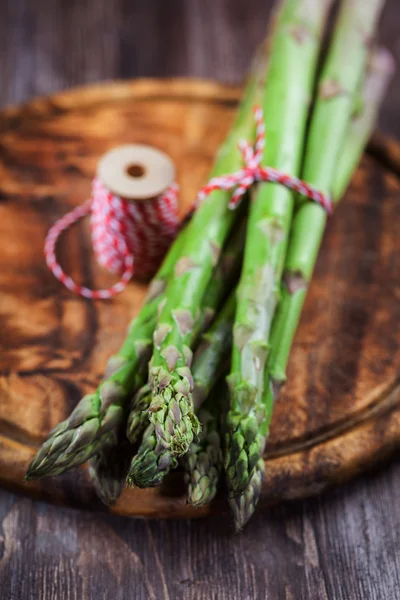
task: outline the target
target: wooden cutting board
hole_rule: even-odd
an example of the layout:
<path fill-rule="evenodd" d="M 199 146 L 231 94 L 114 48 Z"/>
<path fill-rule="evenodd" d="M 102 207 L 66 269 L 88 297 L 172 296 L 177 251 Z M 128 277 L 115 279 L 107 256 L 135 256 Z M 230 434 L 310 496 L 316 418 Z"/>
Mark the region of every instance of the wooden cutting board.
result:
<path fill-rule="evenodd" d="M 240 91 L 206 81 L 176 80 L 150 80 L 85 87 L 0 112 L 0 337 L 1 359 L 0 400 L 0 484 L 48 500 L 99 509 L 85 469 L 60 477 L 39 482 L 22 483 L 26 467 L 51 428 L 67 416 L 82 395 L 94 389 L 100 381 L 108 356 L 116 351 L 123 340 L 129 319 L 139 310 L 146 289 L 136 283 L 112 302 L 90 302 L 76 297 L 63 288 L 48 271 L 43 258 L 43 243 L 47 230 L 56 219 L 88 197 L 98 158 L 113 146 L 126 143 L 146 143 L 164 150 L 176 163 L 184 212 L 207 177 L 214 154 L 232 119 Z M 400 218 L 399 147 L 381 137 L 373 142 L 356 174 L 344 201 L 330 221 L 290 359 L 287 387 L 276 405 L 265 459 L 267 476 L 261 503 L 304 497 L 352 477 L 400 446 L 400 334 Z M 173 474 L 162 488 L 149 490 L 125 490 L 112 512 L 137 516 L 184 517 L 205 515 L 210 509 L 195 510 L 187 506 L 180 474 Z M 58 251 L 67 270 L 75 279 L 96 288 L 109 285 L 114 279 L 97 265 L 92 254 L 87 221 L 71 230 L 62 240 Z"/>

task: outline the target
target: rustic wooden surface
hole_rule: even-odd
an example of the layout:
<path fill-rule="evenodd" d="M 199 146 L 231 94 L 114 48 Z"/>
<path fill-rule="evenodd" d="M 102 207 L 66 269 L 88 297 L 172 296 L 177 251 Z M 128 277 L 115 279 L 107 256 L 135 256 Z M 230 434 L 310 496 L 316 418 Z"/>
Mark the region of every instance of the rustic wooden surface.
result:
<path fill-rule="evenodd" d="M 50 223 L 86 199 L 98 160 L 109 148 L 130 142 L 146 143 L 164 150 L 174 160 L 181 188 L 181 210 L 187 210 L 210 169 L 216 148 L 222 141 L 233 117 L 238 93 L 232 88 L 197 79 L 146 80 L 129 83 L 90 86 L 40 99 L 0 112 L 0 236 L 5 247 L 0 259 L 0 286 L 3 294 L 0 315 L 3 333 L 0 390 L 0 483 L 59 502 L 98 506 L 85 474 L 23 483 L 24 473 L 39 444 L 59 421 L 65 419 L 80 397 L 92 391 L 102 379 L 107 359 L 121 346 L 129 320 L 139 309 L 146 287 L 136 283 L 112 302 L 92 302 L 75 297 L 58 283 L 44 265 L 43 240 Z M 286 385 L 274 411 L 266 454 L 266 478 L 260 505 L 310 495 L 362 471 L 400 446 L 400 391 L 398 369 L 400 362 L 400 325 L 398 228 L 393 226 L 399 217 L 400 182 L 384 164 L 365 156 L 344 201 L 328 228 L 291 354 Z M 184 488 L 169 485 L 149 490 L 126 489 L 113 510 L 119 514 L 162 517 L 203 516 L 210 508 L 198 511 L 185 504 Z M 98 289 L 106 286 L 113 278 L 97 267 L 90 248 L 89 223 L 73 228 L 59 244 L 59 256 L 72 277 Z M 377 151 L 386 156 L 391 150 L 381 139 Z"/>
<path fill-rule="evenodd" d="M 1 597 L 10 600 L 32 598 L 141 598 L 344 598 L 400 599 L 399 541 L 400 510 L 398 506 L 400 471 L 395 461 L 384 469 L 314 500 L 286 505 L 257 514 L 243 535 L 233 538 L 226 520 L 211 518 L 204 521 L 173 522 L 137 521 L 50 506 L 4 492 L 0 492 L 0 581 Z M 185 74 L 216 77 L 224 81 L 239 81 L 252 50 L 262 35 L 269 2 L 223 0 L 137 3 L 86 0 L 69 2 L 67 11 L 64 2 L 45 0 L 11 0 L 0 3 L 0 62 L 2 71 L 1 102 L 20 101 L 38 93 L 44 93 L 84 82 L 113 77 L 173 75 Z M 382 24 L 382 37 L 392 50 L 398 52 L 399 13 L 397 0 L 388 1 Z M 384 107 L 381 123 L 389 133 L 400 135 L 399 125 L 396 121 L 400 95 L 398 78 Z"/>

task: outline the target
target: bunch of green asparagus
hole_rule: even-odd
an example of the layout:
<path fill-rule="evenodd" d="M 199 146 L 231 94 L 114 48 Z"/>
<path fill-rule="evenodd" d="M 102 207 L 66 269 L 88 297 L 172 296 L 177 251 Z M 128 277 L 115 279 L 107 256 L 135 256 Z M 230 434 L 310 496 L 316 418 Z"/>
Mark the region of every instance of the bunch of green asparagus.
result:
<path fill-rule="evenodd" d="M 94 486 L 103 503 L 114 504 L 125 485 L 143 487 L 158 486 L 171 469 L 179 468 L 184 471 L 189 503 L 197 507 L 212 501 L 223 477 L 236 528 L 241 529 L 253 513 L 261 492 L 264 475 L 263 455 L 273 408 L 284 381 L 290 350 L 328 217 L 323 208 L 274 183 L 261 183 L 250 190 L 249 201 L 233 212 L 228 207 L 232 192 L 219 190 L 211 192 L 179 234 L 149 288 L 147 300 L 131 324 L 122 349 L 110 359 L 103 382 L 93 394 L 83 397 L 70 416 L 53 430 L 28 467 L 27 480 L 58 475 L 87 461 Z M 266 41 L 256 55 L 234 125 L 217 155 L 211 176 L 230 173 L 242 167 L 237 145 L 241 139 L 254 140 L 253 106 L 260 103 L 264 110 L 267 142 L 261 164 L 298 176 L 339 202 L 364 149 L 393 70 L 392 59 L 385 50 L 373 46 L 372 41 L 384 0 L 342 0 L 325 59 L 320 56 L 332 0 L 280 0 Z"/>

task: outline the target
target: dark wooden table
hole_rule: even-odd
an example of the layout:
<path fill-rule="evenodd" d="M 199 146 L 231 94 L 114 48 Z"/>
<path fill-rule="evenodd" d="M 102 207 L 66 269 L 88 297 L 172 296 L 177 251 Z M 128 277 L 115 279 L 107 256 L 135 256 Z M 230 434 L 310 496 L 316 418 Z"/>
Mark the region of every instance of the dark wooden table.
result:
<path fill-rule="evenodd" d="M 242 535 L 234 535 L 227 520 L 215 518 L 204 521 L 177 522 L 137 521 L 46 505 L 0 490 L 0 600 L 174 599 L 213 600 L 278 599 L 400 600 L 400 464 L 394 460 L 378 472 L 363 476 L 356 481 L 313 500 L 281 506 L 257 514 Z M 4 105 L 84 83 L 106 79 L 145 76 L 189 75 L 215 78 L 225 82 L 240 82 L 253 50 L 263 33 L 272 0 L 0 0 L 0 103 Z M 400 0 L 388 0 L 381 24 L 381 39 L 400 59 Z M 384 130 L 400 137 L 400 74 L 395 78 L 379 122 Z"/>

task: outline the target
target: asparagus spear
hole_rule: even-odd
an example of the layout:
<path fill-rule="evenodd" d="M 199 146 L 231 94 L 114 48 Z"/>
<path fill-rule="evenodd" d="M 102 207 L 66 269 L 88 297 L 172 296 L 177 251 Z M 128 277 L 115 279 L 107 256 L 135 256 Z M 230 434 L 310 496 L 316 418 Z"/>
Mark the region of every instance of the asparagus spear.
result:
<path fill-rule="evenodd" d="M 185 473 L 185 478 L 188 488 L 188 503 L 196 507 L 200 507 L 211 502 L 216 493 L 219 479 L 223 464 L 223 458 L 220 429 L 221 406 L 226 395 L 225 383 L 222 379 L 221 385 L 216 384 L 197 414 L 202 427 L 201 435 L 198 442 L 192 442 L 188 452 L 181 460 Z"/>
<path fill-rule="evenodd" d="M 350 178 L 349 163 L 354 167 L 360 158 L 367 138 L 370 133 L 377 107 L 381 99 L 388 80 L 387 69 L 377 68 L 382 62 L 377 60 L 365 87 L 365 107 L 364 116 L 351 121 L 351 117 L 357 85 L 365 70 L 368 57 L 368 44 L 374 32 L 384 0 L 347 0 L 343 2 L 332 44 L 320 80 L 318 97 L 312 116 L 303 172 L 303 178 L 325 192 L 334 192 L 334 201 L 338 202 Z M 270 377 L 277 387 L 284 382 L 287 361 L 294 334 L 297 327 L 308 284 L 311 278 L 327 219 L 325 211 L 314 203 L 308 201 L 300 206 L 293 221 L 290 243 L 286 259 L 282 297 L 271 338 L 271 353 L 269 359 Z M 382 81 L 382 85 L 377 85 L 377 80 Z"/>
<path fill-rule="evenodd" d="M 254 195 L 249 216 L 243 268 L 238 290 L 238 300 L 234 328 L 234 342 L 230 375 L 228 379 L 231 395 L 231 409 L 227 415 L 226 454 L 226 466 L 228 486 L 231 494 L 236 495 L 245 489 L 260 455 L 260 446 L 257 433 L 265 415 L 262 391 L 264 368 L 268 350 L 267 341 L 279 294 L 279 287 L 294 203 L 293 193 L 282 187 L 272 184 L 260 184 Z M 295 175 L 299 173 L 310 99 L 312 92 L 320 42 L 331 0 L 286 0 L 281 3 L 272 44 L 263 103 L 264 113 L 266 117 L 266 146 L 262 164 L 276 167 Z"/>
<path fill-rule="evenodd" d="M 184 230 L 173 244 L 161 267 L 151 283 L 146 301 L 140 312 L 131 322 L 126 340 L 117 355 L 111 357 L 108 363 L 104 380 L 94 394 L 84 396 L 67 419 L 56 426 L 50 433 L 48 438 L 38 451 L 27 470 L 26 479 L 37 479 L 43 477 L 57 475 L 84 462 L 101 449 L 103 445 L 109 444 L 114 431 L 118 429 L 124 418 L 124 402 L 134 386 L 138 384 L 138 377 L 146 365 L 151 352 L 152 342 L 151 338 L 155 325 L 157 310 L 162 298 L 166 283 L 173 272 L 174 266 L 179 257 L 184 235 Z"/>
<path fill-rule="evenodd" d="M 170 281 L 166 293 L 166 301 L 161 311 L 154 337 L 154 347 L 149 373 L 149 380 L 153 395 L 151 406 L 151 421 L 154 425 L 159 442 L 175 455 L 181 455 L 187 452 L 190 444 L 200 431 L 200 425 L 193 411 L 193 380 L 185 355 L 193 342 L 194 328 L 201 305 L 201 301 L 224 242 L 230 231 L 237 215 L 227 208 L 231 193 L 224 191 L 215 191 L 206 198 L 194 215 L 188 227 L 181 258 L 176 265 L 175 278 Z M 234 171 L 241 167 L 241 157 L 236 147 L 241 138 L 251 139 L 254 132 L 252 108 L 257 100 L 260 85 L 257 77 L 253 76 L 238 112 L 238 116 L 231 132 L 218 154 L 213 172 L 214 176 Z"/>
<path fill-rule="evenodd" d="M 337 164 L 337 175 L 333 183 L 333 197 L 338 201 L 342 196 L 349 182 L 375 124 L 376 115 L 385 93 L 394 70 L 394 63 L 390 54 L 385 49 L 379 49 L 372 53 L 368 73 L 361 91 L 361 101 L 346 130 L 346 137 Z M 286 318 L 290 313 L 290 303 L 286 306 L 282 304 L 278 308 L 273 323 L 271 333 L 271 351 L 265 373 L 264 388 L 264 399 L 266 410 L 266 417 L 261 429 L 263 437 L 267 439 L 274 402 L 285 379 L 288 354 L 279 353 L 279 343 L 283 336 L 294 336 L 294 331 L 291 319 Z M 259 494 L 254 494 L 254 482 L 262 482 L 264 462 L 260 460 L 244 492 L 237 497 L 229 499 L 235 522 L 236 529 L 241 529 L 246 523 L 254 512 Z M 293 296 L 287 295 L 287 301 Z M 349 165 L 353 166 L 351 171 Z"/>
<path fill-rule="evenodd" d="M 245 525 L 254 513 L 260 494 L 265 475 L 265 467 L 264 460 L 261 453 L 251 473 L 247 483 L 243 490 L 238 495 L 228 494 L 228 500 L 233 516 L 236 531 L 240 531 Z M 265 416 L 262 425 L 263 431 L 268 432 L 275 398 L 273 392 L 273 388 L 270 384 L 267 367 L 265 368 L 264 377 L 264 398 Z M 265 438 L 261 443 L 263 453 L 265 444 L 266 434 Z"/>
<path fill-rule="evenodd" d="M 121 441 L 120 439 L 118 443 L 111 442 L 110 446 L 106 445 L 101 451 L 90 459 L 88 464 L 90 477 L 98 496 L 103 503 L 109 506 L 114 505 L 122 492 L 132 455 L 132 447 L 127 440 Z"/>
<path fill-rule="evenodd" d="M 150 423 L 145 431 L 137 454 L 132 459 L 126 480 L 127 485 L 130 487 L 136 486 L 142 488 L 154 487 L 160 485 L 165 475 L 178 466 L 178 459 L 166 448 L 159 442 L 155 432 L 154 424 Z"/>
<path fill-rule="evenodd" d="M 202 342 L 196 352 L 193 372 L 194 382 L 194 390 L 193 394 L 195 407 L 199 407 L 198 416 L 202 429 L 199 441 L 191 443 L 188 453 L 183 457 L 182 462 L 185 472 L 185 478 L 188 484 L 188 502 L 194 506 L 199 507 L 210 502 L 215 496 L 222 465 L 222 447 L 219 426 L 222 404 L 221 398 L 225 398 L 226 394 L 225 386 L 217 385 L 210 395 L 211 387 L 220 368 L 231 348 L 232 337 L 231 330 L 236 303 L 233 294 L 221 312 L 215 328 L 203 336 Z"/>
<path fill-rule="evenodd" d="M 233 514 L 235 529 L 240 532 L 254 513 L 261 491 L 264 478 L 264 460 L 260 457 L 256 464 L 249 481 L 244 491 L 239 496 L 228 496 L 229 505 Z"/>
<path fill-rule="evenodd" d="M 208 332 L 204 334 L 198 349 L 195 354 L 193 362 L 193 374 L 194 386 L 193 393 L 194 403 L 197 409 L 201 406 L 214 384 L 231 344 L 232 324 L 235 307 L 235 300 L 233 294 L 228 300 Z M 169 448 L 165 448 L 158 440 L 153 424 L 145 430 L 142 442 L 137 454 L 133 458 L 127 478 L 128 485 L 142 487 L 153 487 L 160 484 L 163 478 L 169 471 L 178 465 L 178 461 Z"/>
<path fill-rule="evenodd" d="M 372 51 L 368 63 L 368 71 L 360 95 L 358 107 L 353 113 L 349 129 L 347 131 L 345 144 L 341 149 L 337 167 L 337 175 L 333 183 L 333 197 L 339 201 L 342 197 L 347 186 L 350 181 L 375 124 L 378 110 L 383 100 L 395 70 L 395 64 L 392 55 L 384 48 L 378 47 Z"/>
<path fill-rule="evenodd" d="M 138 390 L 137 390 L 132 399 L 130 410 L 128 418 L 126 434 L 131 444 L 138 443 L 142 434 L 149 424 L 148 411 L 152 398 L 151 389 L 148 383 L 146 383 Z"/>

